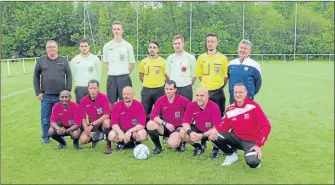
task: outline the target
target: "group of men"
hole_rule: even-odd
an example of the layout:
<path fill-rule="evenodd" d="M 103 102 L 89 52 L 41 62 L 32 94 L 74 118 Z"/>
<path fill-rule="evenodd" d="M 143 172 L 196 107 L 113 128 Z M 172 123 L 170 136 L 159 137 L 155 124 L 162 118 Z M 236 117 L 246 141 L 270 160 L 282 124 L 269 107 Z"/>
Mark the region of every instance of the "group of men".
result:
<path fill-rule="evenodd" d="M 206 141 L 211 141 L 214 145 L 211 155 L 212 160 L 217 158 L 220 150 L 226 154 L 226 159 L 222 165 L 230 165 L 237 160 L 236 149 L 241 149 L 245 151 L 245 158 L 248 165 L 253 168 L 260 167 L 261 149 L 271 129 L 270 124 L 261 108 L 252 100 L 261 87 L 261 72 L 259 64 L 255 61 L 249 58 L 251 50 L 251 42 L 247 40 L 241 40 L 238 49 L 239 58 L 229 62 L 225 56 L 217 51 L 218 41 L 218 36 L 212 32 L 207 35 L 207 52 L 199 56 L 197 60 L 184 50 L 184 38 L 180 35 L 173 36 L 173 46 L 175 53 L 169 56 L 166 60 L 159 56 L 160 44 L 156 41 L 149 41 L 148 56 L 140 62 L 139 71 L 139 77 L 143 84 L 141 92 L 141 103 L 134 98 L 134 91 L 132 87 L 132 81 L 129 75 L 134 68 L 135 60 L 132 46 L 122 38 L 124 29 L 122 23 L 113 21 L 112 28 L 114 39 L 104 45 L 102 61 L 108 70 L 107 89 L 107 94 L 100 92 L 99 85 L 101 78 L 101 63 L 98 57 L 89 52 L 89 44 L 87 40 L 80 41 L 79 45 L 81 53 L 72 59 L 70 65 L 65 58 L 57 55 L 57 42 L 48 40 L 46 47 L 47 55 L 39 58 L 35 67 L 34 84 L 36 95 L 41 101 L 41 120 L 43 144 L 49 144 L 49 137 L 59 142 L 58 150 L 67 146 L 63 136 L 70 136 L 73 140 L 74 149 L 80 149 L 79 143 L 83 144 L 92 142 L 92 149 L 106 136 L 107 142 L 104 154 L 112 154 L 111 142 L 116 142 L 116 150 L 131 148 L 147 139 L 149 135 L 155 146 L 152 154 L 160 154 L 163 150 L 159 137 L 164 136 L 169 147 L 181 152 L 186 151 L 186 142 L 194 147 L 194 155 L 201 155 L 207 147 Z M 223 89 L 229 81 L 230 106 L 225 110 L 226 100 Z M 201 87 L 196 90 L 196 100 L 192 102 L 193 98 L 192 86 L 198 76 Z M 71 101 L 72 75 L 75 82 L 76 103 Z"/>

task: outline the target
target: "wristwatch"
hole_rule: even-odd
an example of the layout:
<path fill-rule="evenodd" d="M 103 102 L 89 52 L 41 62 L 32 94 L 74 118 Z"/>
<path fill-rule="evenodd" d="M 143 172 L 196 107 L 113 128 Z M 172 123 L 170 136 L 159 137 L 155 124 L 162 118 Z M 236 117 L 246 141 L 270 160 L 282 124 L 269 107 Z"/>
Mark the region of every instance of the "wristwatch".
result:
<path fill-rule="evenodd" d="M 165 121 L 163 121 L 162 124 L 165 128 L 167 124 L 167 122 Z"/>

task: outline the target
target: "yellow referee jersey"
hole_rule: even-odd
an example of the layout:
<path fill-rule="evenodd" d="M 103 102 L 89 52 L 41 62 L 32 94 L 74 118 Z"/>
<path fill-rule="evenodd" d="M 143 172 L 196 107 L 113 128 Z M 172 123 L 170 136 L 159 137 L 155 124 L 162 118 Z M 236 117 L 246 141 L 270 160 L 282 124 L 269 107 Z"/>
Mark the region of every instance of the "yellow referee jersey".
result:
<path fill-rule="evenodd" d="M 199 56 L 197 60 L 197 66 L 196 71 L 197 77 L 202 77 L 200 86 L 205 87 L 209 90 L 214 90 L 218 89 L 224 85 L 224 78 L 228 76 L 227 72 L 228 70 L 228 62 L 227 57 L 222 54 L 218 52 L 214 55 L 209 55 L 205 53 Z"/>
<path fill-rule="evenodd" d="M 140 67 L 139 72 L 144 74 L 143 82 L 143 86 L 149 88 L 154 88 L 161 87 L 165 84 L 166 64 L 166 60 L 159 56 L 156 58 L 152 58 L 148 57 L 143 59 L 140 63 Z"/>

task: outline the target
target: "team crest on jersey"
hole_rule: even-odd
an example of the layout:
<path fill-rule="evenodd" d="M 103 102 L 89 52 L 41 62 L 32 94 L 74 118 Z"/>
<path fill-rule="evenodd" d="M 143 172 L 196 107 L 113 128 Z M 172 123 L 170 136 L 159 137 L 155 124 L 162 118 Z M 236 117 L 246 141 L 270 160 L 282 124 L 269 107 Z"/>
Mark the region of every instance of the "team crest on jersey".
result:
<path fill-rule="evenodd" d="M 156 69 L 155 73 L 157 76 L 160 72 L 160 69 Z"/>
<path fill-rule="evenodd" d="M 248 69 L 247 65 L 245 68 L 244 66 L 244 70 L 247 71 Z"/>
<path fill-rule="evenodd" d="M 121 62 L 125 61 L 125 55 L 124 54 L 120 54 L 119 58 L 120 56 L 120 60 Z"/>
<path fill-rule="evenodd" d="M 186 66 L 182 66 L 181 69 L 182 72 L 186 72 L 187 71 L 187 67 Z"/>
<path fill-rule="evenodd" d="M 88 71 L 91 72 L 93 72 L 94 67 L 93 69 L 93 67 L 88 67 Z"/>
<path fill-rule="evenodd" d="M 180 111 L 176 111 L 178 112 L 175 112 L 175 118 L 180 118 Z"/>
<path fill-rule="evenodd" d="M 97 111 L 98 114 L 102 114 L 103 112 L 102 108 L 98 108 Z"/>
<path fill-rule="evenodd" d="M 206 128 L 211 128 L 212 126 L 213 125 L 209 122 L 206 122 L 205 125 Z"/>
<path fill-rule="evenodd" d="M 74 121 L 72 120 L 68 120 L 68 124 L 70 125 L 74 125 Z"/>
<path fill-rule="evenodd" d="M 217 66 L 214 66 L 214 72 L 217 74 L 219 74 L 221 70 L 221 68 Z"/>
<path fill-rule="evenodd" d="M 244 115 L 244 119 L 249 119 L 249 114 L 247 113 L 245 114 Z"/>
<path fill-rule="evenodd" d="M 138 120 L 136 119 L 132 119 L 132 123 L 133 125 L 137 125 L 138 124 Z"/>

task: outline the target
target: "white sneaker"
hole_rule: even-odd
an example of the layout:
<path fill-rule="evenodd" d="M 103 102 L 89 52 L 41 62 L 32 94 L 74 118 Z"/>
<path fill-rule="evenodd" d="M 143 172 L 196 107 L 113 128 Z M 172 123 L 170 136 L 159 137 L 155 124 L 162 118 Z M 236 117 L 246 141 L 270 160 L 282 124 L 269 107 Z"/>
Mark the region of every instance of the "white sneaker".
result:
<path fill-rule="evenodd" d="M 232 164 L 236 162 L 238 159 L 238 157 L 236 153 L 235 152 L 231 155 L 226 155 L 226 157 L 224 161 L 221 165 L 223 166 L 227 166 Z"/>

